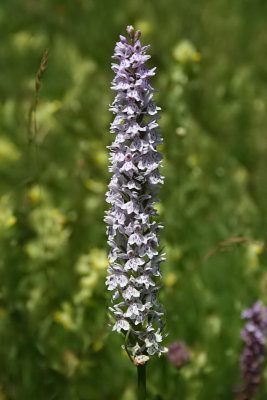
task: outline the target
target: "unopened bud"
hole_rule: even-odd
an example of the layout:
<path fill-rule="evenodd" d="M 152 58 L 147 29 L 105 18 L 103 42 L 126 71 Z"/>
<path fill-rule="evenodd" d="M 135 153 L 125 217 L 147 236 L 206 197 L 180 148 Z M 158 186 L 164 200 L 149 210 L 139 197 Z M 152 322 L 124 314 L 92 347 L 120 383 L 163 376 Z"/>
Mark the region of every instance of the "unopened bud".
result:
<path fill-rule="evenodd" d="M 127 32 L 131 40 L 132 39 L 134 38 L 134 29 L 132 25 L 128 25 L 126 29 Z"/>
<path fill-rule="evenodd" d="M 139 39 L 141 35 L 141 31 L 139 30 L 137 30 L 135 34 L 135 41 L 139 40 Z"/>

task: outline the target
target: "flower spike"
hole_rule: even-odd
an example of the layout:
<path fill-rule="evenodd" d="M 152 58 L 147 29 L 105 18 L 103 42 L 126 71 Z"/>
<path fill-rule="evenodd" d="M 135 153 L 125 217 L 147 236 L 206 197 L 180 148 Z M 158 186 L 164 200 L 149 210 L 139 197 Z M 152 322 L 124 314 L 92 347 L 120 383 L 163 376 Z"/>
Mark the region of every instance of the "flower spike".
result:
<path fill-rule="evenodd" d="M 113 304 L 111 310 L 115 319 L 113 330 L 127 335 L 126 351 L 133 357 L 136 364 L 143 364 L 154 354 L 160 354 L 168 350 L 161 345 L 163 336 L 162 307 L 158 302 L 158 296 L 160 273 L 160 264 L 164 259 L 164 254 L 160 254 L 159 247 L 159 232 L 163 226 L 156 221 L 157 214 L 155 204 L 159 187 L 163 182 L 163 178 L 159 172 L 162 156 L 157 150 L 157 146 L 162 143 L 162 139 L 158 132 L 159 108 L 155 104 L 153 97 L 154 90 L 150 84 L 150 78 L 155 75 L 155 68 L 149 69 L 146 64 L 150 57 L 146 52 L 148 46 L 142 46 L 139 40 L 142 32 L 136 31 L 131 25 L 126 28 L 129 39 L 120 35 L 120 40 L 116 45 L 113 57 L 117 62 L 112 64 L 112 69 L 115 73 L 111 88 L 115 93 L 115 99 L 110 108 L 115 117 L 109 131 L 117 136 L 109 147 L 110 153 L 110 165 L 109 170 L 112 174 L 106 198 L 111 207 L 106 216 L 108 241 L 110 248 L 108 274 L 106 282 L 108 290 L 113 292 L 112 300 Z"/>

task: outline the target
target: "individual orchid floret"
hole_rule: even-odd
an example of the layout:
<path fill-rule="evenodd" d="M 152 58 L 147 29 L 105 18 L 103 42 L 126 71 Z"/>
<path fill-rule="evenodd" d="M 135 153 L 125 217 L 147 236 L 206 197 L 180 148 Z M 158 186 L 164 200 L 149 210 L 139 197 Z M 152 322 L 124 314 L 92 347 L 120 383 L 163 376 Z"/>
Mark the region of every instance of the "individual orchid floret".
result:
<path fill-rule="evenodd" d="M 114 320 L 113 330 L 124 333 L 127 339 L 124 347 L 137 364 L 145 363 L 154 353 L 159 355 L 167 350 L 161 344 L 163 338 L 162 307 L 158 301 L 159 281 L 161 277 L 160 264 L 165 259 L 159 247 L 159 232 L 164 227 L 156 221 L 157 214 L 155 206 L 158 190 L 163 181 L 159 169 L 161 165 L 162 156 L 156 148 L 163 142 L 158 130 L 159 110 L 153 99 L 154 90 L 151 85 L 149 79 L 155 75 L 155 68 L 149 69 L 146 64 L 150 57 L 146 52 L 149 46 L 142 46 L 140 42 L 141 31 L 135 31 L 131 25 L 126 28 L 128 38 L 120 35 L 120 40 L 116 45 L 113 57 L 117 62 L 111 64 L 115 75 L 110 88 L 115 91 L 115 98 L 110 108 L 115 117 L 110 127 L 110 132 L 116 135 L 112 144 L 108 147 L 110 151 L 110 165 L 109 170 L 112 174 L 106 198 L 111 207 L 106 214 L 105 220 L 107 227 L 108 243 L 110 247 L 107 287 L 113 293 L 111 310 Z"/>

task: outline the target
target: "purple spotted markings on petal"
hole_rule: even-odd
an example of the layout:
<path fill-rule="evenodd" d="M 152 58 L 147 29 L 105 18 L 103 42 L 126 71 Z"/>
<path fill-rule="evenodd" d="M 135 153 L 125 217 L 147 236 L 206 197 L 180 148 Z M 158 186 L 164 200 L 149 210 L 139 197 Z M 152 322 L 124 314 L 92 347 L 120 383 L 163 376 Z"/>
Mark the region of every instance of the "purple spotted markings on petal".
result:
<path fill-rule="evenodd" d="M 163 183 L 163 178 L 158 170 L 161 166 L 162 155 L 158 151 L 156 147 L 162 143 L 162 139 L 158 131 L 159 109 L 154 102 L 153 95 L 155 91 L 150 84 L 150 78 L 155 75 L 155 68 L 149 69 L 145 64 L 151 57 L 145 53 L 150 46 L 142 46 L 140 42 L 141 31 L 135 31 L 130 25 L 127 29 L 129 39 L 120 35 L 120 40 L 116 45 L 113 58 L 116 62 L 112 63 L 112 69 L 115 75 L 110 88 L 115 91 L 115 98 L 109 110 L 114 114 L 114 119 L 110 126 L 110 132 L 115 135 L 114 141 L 108 148 L 110 152 L 110 163 L 109 170 L 112 174 L 106 198 L 111 207 L 104 218 L 107 225 L 108 244 L 110 248 L 108 274 L 106 282 L 108 290 L 113 291 L 112 302 L 114 306 L 110 309 L 115 319 L 113 330 L 126 334 L 130 330 L 127 350 L 132 356 L 136 363 L 143 364 L 154 354 L 160 354 L 168 350 L 161 345 L 162 339 L 166 336 L 162 332 L 163 328 L 162 317 L 164 313 L 158 301 L 159 279 L 161 278 L 160 265 L 164 258 L 159 249 L 159 232 L 163 227 L 155 219 L 158 215 L 155 208 L 158 190 Z"/>

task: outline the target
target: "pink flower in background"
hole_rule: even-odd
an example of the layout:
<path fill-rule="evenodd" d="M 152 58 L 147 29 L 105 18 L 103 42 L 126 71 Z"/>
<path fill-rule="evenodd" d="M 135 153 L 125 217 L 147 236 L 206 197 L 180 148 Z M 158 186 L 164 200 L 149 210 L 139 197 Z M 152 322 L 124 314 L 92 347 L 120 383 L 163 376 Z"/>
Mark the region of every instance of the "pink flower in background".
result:
<path fill-rule="evenodd" d="M 184 342 L 180 341 L 176 341 L 176 342 L 171 343 L 168 348 L 168 352 L 167 357 L 170 362 L 175 366 L 179 368 L 183 366 L 189 361 L 190 357 L 189 351 L 187 347 Z"/>

